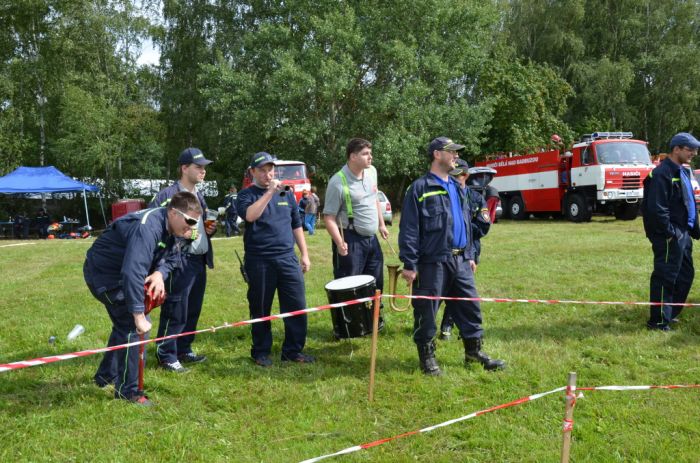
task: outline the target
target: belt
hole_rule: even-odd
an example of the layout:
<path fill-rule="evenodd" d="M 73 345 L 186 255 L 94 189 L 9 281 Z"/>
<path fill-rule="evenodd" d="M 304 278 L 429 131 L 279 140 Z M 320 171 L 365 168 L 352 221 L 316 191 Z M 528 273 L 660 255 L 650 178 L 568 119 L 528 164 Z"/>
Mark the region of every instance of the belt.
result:
<path fill-rule="evenodd" d="M 363 239 L 370 239 L 376 235 L 368 235 L 370 236 L 363 235 L 357 232 L 352 225 L 350 227 L 343 229 L 343 233 L 347 235 L 347 234 L 351 234 L 359 237 Z"/>
<path fill-rule="evenodd" d="M 463 256 L 465 251 L 465 249 L 463 248 L 452 248 L 451 251 L 452 256 Z"/>

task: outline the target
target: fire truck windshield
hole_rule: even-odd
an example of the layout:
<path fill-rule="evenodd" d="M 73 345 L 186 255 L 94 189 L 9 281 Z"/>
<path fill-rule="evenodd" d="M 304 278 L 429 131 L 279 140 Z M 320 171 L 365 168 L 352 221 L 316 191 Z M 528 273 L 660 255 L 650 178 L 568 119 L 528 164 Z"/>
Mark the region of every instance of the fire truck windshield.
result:
<path fill-rule="evenodd" d="M 650 165 L 651 161 L 648 149 L 645 144 L 630 142 L 615 142 L 613 143 L 603 143 L 596 145 L 596 153 L 600 164 L 643 164 Z"/>
<path fill-rule="evenodd" d="M 275 168 L 275 173 L 276 177 L 280 180 L 302 180 L 307 178 L 304 164 L 298 164 L 296 165 L 277 165 Z"/>

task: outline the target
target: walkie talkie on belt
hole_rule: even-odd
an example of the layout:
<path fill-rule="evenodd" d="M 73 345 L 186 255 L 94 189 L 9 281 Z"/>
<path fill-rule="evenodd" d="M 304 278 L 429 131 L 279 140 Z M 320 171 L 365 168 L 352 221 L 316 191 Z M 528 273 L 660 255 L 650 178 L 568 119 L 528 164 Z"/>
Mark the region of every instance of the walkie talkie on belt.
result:
<path fill-rule="evenodd" d="M 237 251 L 235 249 L 234 251 L 235 253 L 240 265 L 239 268 L 242 276 L 244 280 L 248 285 L 249 283 L 249 279 L 244 267 L 243 261 L 241 259 Z"/>

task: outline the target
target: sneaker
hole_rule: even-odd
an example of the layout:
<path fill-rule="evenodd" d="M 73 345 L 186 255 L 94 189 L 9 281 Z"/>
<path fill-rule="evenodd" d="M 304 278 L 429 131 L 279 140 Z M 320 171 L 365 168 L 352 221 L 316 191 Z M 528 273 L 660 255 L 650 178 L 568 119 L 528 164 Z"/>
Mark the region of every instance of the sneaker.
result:
<path fill-rule="evenodd" d="M 144 407 L 150 407 L 154 406 L 154 403 L 148 399 L 149 398 L 145 395 L 136 395 L 138 396 L 133 396 L 127 400 L 137 405 Z"/>
<path fill-rule="evenodd" d="M 264 355 L 256 358 L 253 358 L 254 363 L 259 366 L 264 368 L 271 367 L 273 364 L 272 360 L 267 356 Z"/>
<path fill-rule="evenodd" d="M 673 318 L 670 320 L 670 324 L 671 323 L 675 324 L 680 322 L 680 319 L 678 318 Z"/>
<path fill-rule="evenodd" d="M 312 356 L 307 354 L 299 353 L 292 357 L 289 357 L 282 353 L 281 360 L 286 361 L 298 363 L 314 363 L 316 359 Z"/>
<path fill-rule="evenodd" d="M 184 373 L 190 370 L 186 369 L 188 368 L 183 367 L 179 361 L 176 361 L 172 363 L 160 363 L 159 366 L 164 369 L 168 371 L 179 373 Z"/>
<path fill-rule="evenodd" d="M 178 360 L 182 363 L 201 363 L 206 361 L 207 357 L 203 355 L 198 355 L 193 352 L 189 352 L 189 353 L 178 355 Z"/>

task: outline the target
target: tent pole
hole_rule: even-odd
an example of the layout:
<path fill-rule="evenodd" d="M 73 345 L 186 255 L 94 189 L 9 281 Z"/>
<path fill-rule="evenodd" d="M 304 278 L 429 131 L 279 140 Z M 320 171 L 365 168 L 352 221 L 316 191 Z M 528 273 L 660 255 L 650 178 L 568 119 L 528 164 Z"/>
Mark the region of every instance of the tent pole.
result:
<path fill-rule="evenodd" d="M 91 229 L 89 218 L 88 208 L 87 203 L 86 195 L 86 191 L 87 190 L 83 189 L 83 195 L 85 208 L 86 214 L 86 220 L 88 229 Z"/>
<path fill-rule="evenodd" d="M 108 225 L 104 209 L 101 193 L 98 192 L 98 196 L 102 213 L 105 226 L 106 228 Z"/>

